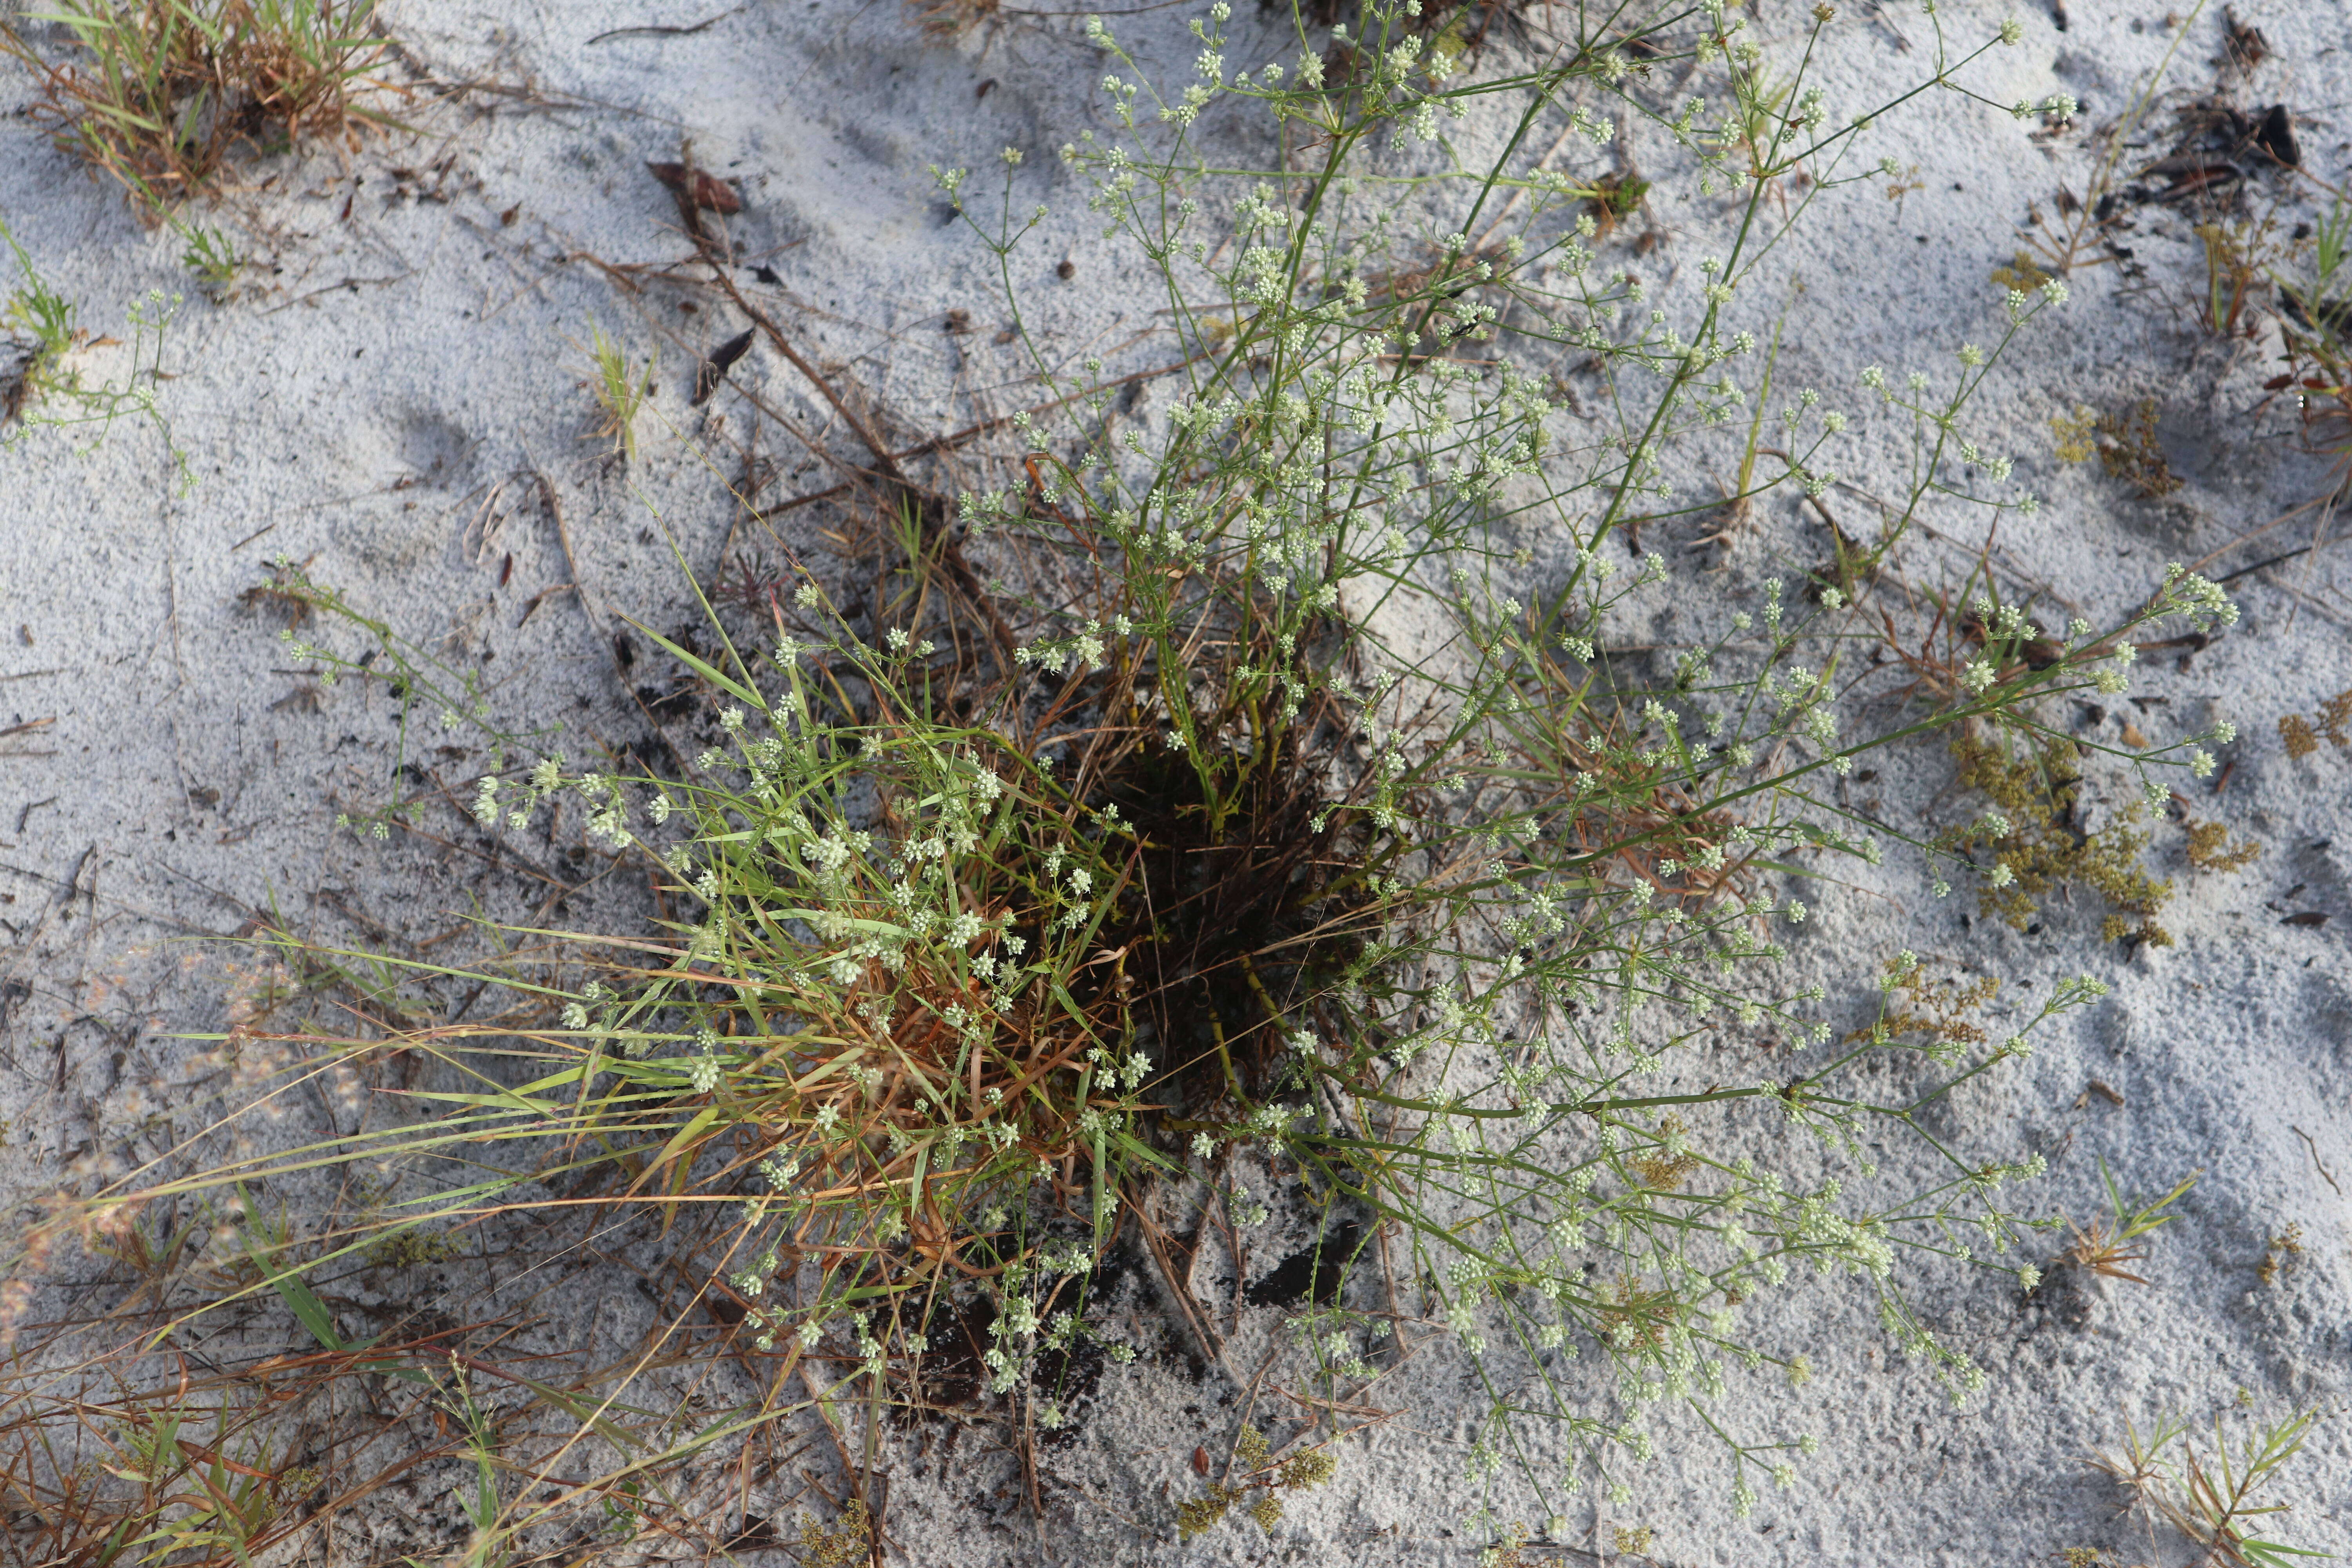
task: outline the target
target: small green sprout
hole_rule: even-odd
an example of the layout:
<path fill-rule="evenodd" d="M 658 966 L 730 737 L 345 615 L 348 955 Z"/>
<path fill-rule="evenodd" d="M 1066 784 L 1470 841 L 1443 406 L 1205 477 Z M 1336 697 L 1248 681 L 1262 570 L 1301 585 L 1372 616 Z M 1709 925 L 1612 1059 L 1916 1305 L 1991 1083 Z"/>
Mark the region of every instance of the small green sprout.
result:
<path fill-rule="evenodd" d="M 603 421 L 590 432 L 589 439 L 610 440 L 614 450 L 622 454 L 626 461 L 634 463 L 638 456 L 637 421 L 654 391 L 654 361 L 649 355 L 641 373 L 631 362 L 621 346 L 607 335 L 600 324 L 594 324 L 587 349 L 594 376 L 585 384 L 603 413 Z"/>
<path fill-rule="evenodd" d="M 2074 1226 L 2075 1241 L 2064 1256 L 2067 1261 L 2097 1274 L 2144 1284 L 2149 1281 L 2123 1266 L 2142 1262 L 2147 1254 L 2137 1240 L 2179 1216 L 2163 1212 L 2189 1191 L 2201 1173 L 2201 1169 L 2181 1179 L 2165 1196 L 2151 1203 L 2125 1199 L 2102 1157 L 2099 1165 L 2112 1212 L 2109 1217 L 2095 1217 L 2087 1226 Z"/>

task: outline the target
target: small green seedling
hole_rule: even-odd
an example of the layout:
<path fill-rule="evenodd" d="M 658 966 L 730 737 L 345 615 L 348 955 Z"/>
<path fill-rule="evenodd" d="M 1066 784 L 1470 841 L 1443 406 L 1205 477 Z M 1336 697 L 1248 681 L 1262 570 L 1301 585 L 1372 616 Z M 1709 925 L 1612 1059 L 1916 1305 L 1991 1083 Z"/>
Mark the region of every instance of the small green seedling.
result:
<path fill-rule="evenodd" d="M 2189 1191 L 2201 1173 L 2201 1169 L 2182 1179 L 2163 1197 L 2152 1203 L 2127 1202 L 2121 1194 L 2102 1158 L 2100 1167 L 2113 1216 L 2092 1219 L 2088 1226 L 2074 1226 L 2075 1240 L 2064 1257 L 2069 1262 L 2100 1275 L 2146 1284 L 2149 1281 L 2123 1266 L 2142 1262 L 2147 1255 L 2144 1246 L 2136 1245 L 2139 1238 L 2179 1216 L 2162 1212 Z"/>
<path fill-rule="evenodd" d="M 452 1412 L 461 1419 L 466 1432 L 465 1451 L 474 1463 L 471 1479 L 453 1485 L 449 1498 L 473 1527 L 473 1534 L 462 1561 L 463 1568 L 499 1568 L 509 1560 L 499 1525 L 501 1510 L 497 1475 L 500 1436 L 494 1421 L 472 1397 L 463 1364 L 452 1356 Z"/>
<path fill-rule="evenodd" d="M 49 394 L 70 386 L 73 374 L 63 367 L 64 358 L 84 337 L 76 322 L 76 306 L 45 281 L 15 236 L 0 224 L 0 237 L 13 255 L 21 281 L 0 309 L 0 326 L 16 344 L 14 367 L 7 367 L 0 392 L 0 426 L 11 422 Z"/>
<path fill-rule="evenodd" d="M 184 225 L 174 220 L 171 225 L 184 245 L 180 264 L 197 278 L 209 295 L 217 300 L 226 297 L 245 264 L 245 258 L 237 253 L 228 237 L 221 231 L 198 225 Z"/>
<path fill-rule="evenodd" d="M 152 289 L 128 309 L 129 342 L 104 337 L 93 344 L 79 321 L 79 306 L 43 279 L 27 252 L 5 223 L 0 223 L 0 240 L 14 258 L 19 282 L 0 302 L 0 446 L 22 438 L 11 426 L 94 427 L 93 447 L 120 418 L 135 417 L 152 424 L 163 437 L 182 494 L 194 483 L 156 396 L 163 341 L 179 300 Z M 86 347 L 128 347 L 128 362 L 121 374 L 90 384 L 68 359 Z"/>
<path fill-rule="evenodd" d="M 589 439 L 610 440 L 614 448 L 633 464 L 639 454 L 635 425 L 653 391 L 654 362 L 649 355 L 641 372 L 635 367 L 621 347 L 595 323 L 587 350 L 595 374 L 585 384 L 604 414 L 603 421 L 590 432 Z"/>

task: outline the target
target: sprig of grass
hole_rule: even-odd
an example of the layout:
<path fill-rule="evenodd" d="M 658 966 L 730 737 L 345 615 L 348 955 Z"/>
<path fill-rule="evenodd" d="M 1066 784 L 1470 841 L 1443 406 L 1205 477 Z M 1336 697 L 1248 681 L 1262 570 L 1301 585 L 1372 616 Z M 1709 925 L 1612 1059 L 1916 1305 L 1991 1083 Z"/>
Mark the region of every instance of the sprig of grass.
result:
<path fill-rule="evenodd" d="M 2127 1421 L 2127 1436 L 2121 1453 L 2095 1452 L 2084 1463 L 2116 1480 L 2129 1494 L 2128 1507 L 2142 1511 L 2152 1523 L 2159 1518 L 2205 1551 L 2200 1561 L 2237 1568 L 2286 1568 L 2295 1559 L 2331 1559 L 2331 1554 L 2252 1535 L 2270 1517 L 2290 1511 L 2292 1503 L 2259 1501 L 2255 1494 L 2281 1480 L 2280 1471 L 2297 1456 L 2321 1415 L 2315 1408 L 2254 1426 L 2233 1450 L 2216 1415 L 2210 1453 L 2200 1453 L 2189 1437 L 2190 1424 L 2184 1418 L 2162 1417 L 2146 1438 Z M 2178 1458 L 2167 1457 L 2177 1443 Z"/>
<path fill-rule="evenodd" d="M 2065 1255 L 2067 1261 L 2103 1276 L 2145 1284 L 2149 1281 L 2123 1266 L 2142 1263 L 2147 1255 L 2140 1239 L 2179 1216 L 2163 1212 L 2191 1188 L 2202 1171 L 2190 1173 L 2162 1197 L 2150 1202 L 2125 1199 L 2102 1157 L 2099 1166 L 2112 1212 L 2105 1217 L 2094 1217 L 2086 1226 L 2074 1226 L 2075 1240 Z"/>
<path fill-rule="evenodd" d="M 635 464 L 638 452 L 637 426 L 652 395 L 654 365 L 650 355 L 641 370 L 633 363 L 623 348 L 605 334 L 601 323 L 594 323 L 587 351 L 593 374 L 586 384 L 603 415 L 602 421 L 589 434 L 589 439 L 605 440 L 630 463 Z"/>

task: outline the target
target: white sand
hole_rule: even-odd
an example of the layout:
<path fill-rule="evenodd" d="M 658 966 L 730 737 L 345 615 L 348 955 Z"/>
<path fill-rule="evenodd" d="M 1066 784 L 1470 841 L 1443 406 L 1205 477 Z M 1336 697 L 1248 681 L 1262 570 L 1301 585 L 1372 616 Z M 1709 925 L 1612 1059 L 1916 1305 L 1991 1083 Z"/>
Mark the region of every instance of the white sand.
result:
<path fill-rule="evenodd" d="M 592 38 L 614 27 L 697 22 L 725 5 L 401 2 L 388 23 L 440 77 L 533 84 L 547 102 L 486 94 L 418 110 L 424 133 L 274 168 L 233 210 L 267 237 L 238 297 L 182 307 L 160 395 L 197 483 L 176 497 L 153 434 L 124 427 L 93 453 L 41 432 L 0 458 L 0 727 L 55 721 L 0 740 L 0 916 L 13 942 L 0 1107 L 12 1194 L 95 1183 L 152 1155 L 187 1052 L 166 1034 L 219 1026 L 241 955 L 180 938 L 228 932 L 266 907 L 302 931 L 424 937 L 450 927 L 477 893 L 505 916 L 535 912 L 549 885 L 417 838 L 365 843 L 331 822 L 385 800 L 396 713 L 381 687 L 311 690 L 241 595 L 281 552 L 454 663 L 487 671 L 502 720 L 562 723 L 574 759 L 646 728 L 616 687 L 605 639 L 621 614 L 675 626 L 691 605 L 645 509 L 583 433 L 591 320 L 661 359 L 645 458 L 629 472 L 700 572 L 719 561 L 748 409 L 730 392 L 690 412 L 691 354 L 740 326 L 712 291 L 650 280 L 633 300 L 575 254 L 657 267 L 688 254 L 644 160 L 677 157 L 681 136 L 748 198 L 734 242 L 782 282 L 744 286 L 914 440 L 1026 404 L 988 256 L 941 205 L 924 169 L 1026 150 L 1017 196 L 1055 207 L 1018 256 L 1027 321 L 1058 349 L 1156 363 L 1152 289 L 1089 217 L 1050 150 L 1103 115 L 1097 63 L 1070 22 L 1014 18 L 950 46 L 918 35 L 894 1 L 754 0 L 695 35 Z M 2352 1267 L 2342 1181 L 2352 1179 L 2351 755 L 2285 756 L 2275 722 L 2352 685 L 2342 552 L 2328 547 L 2234 581 L 2244 618 L 2182 668 L 2151 663 L 2124 716 L 2160 739 L 2234 719 L 2227 793 L 2197 804 L 2268 847 L 2242 875 L 2185 877 L 2168 952 L 2101 945 L 2089 903 L 2054 903 L 2035 936 L 1962 919 L 1973 897 L 1927 900 L 1916 867 L 1890 863 L 1877 889 L 1799 889 L 1818 908 L 1788 967 L 1862 1021 L 1868 963 L 1906 946 L 2002 974 L 2028 1005 L 2062 975 L 2088 971 L 2115 991 L 1956 1110 L 1954 1126 L 1985 1156 L 2050 1155 L 2028 1212 L 2088 1216 L 2103 1155 L 2126 1188 L 2147 1194 L 2204 1170 L 2137 1284 L 2091 1289 L 2085 1317 L 2021 1310 L 2004 1275 L 1922 1269 L 1914 1281 L 1930 1321 L 1991 1373 L 1982 1397 L 1955 1414 L 1917 1368 L 1889 1363 L 1867 1293 L 1842 1280 L 1793 1286 L 1750 1326 L 1819 1368 L 1796 1394 L 1735 1384 L 1723 1417 L 1756 1435 L 1821 1434 L 1798 1485 L 1733 1519 L 1727 1465 L 1680 1420 L 1626 1509 L 1573 1503 L 1570 1544 L 1606 1543 L 1613 1523 L 1650 1523 L 1665 1563 L 2021 1564 L 2093 1543 L 2131 1561 L 2185 1562 L 2179 1542 L 2123 1522 L 2077 1456 L 2169 1408 L 2226 1428 L 2315 1403 L 2332 1413 L 2289 1476 L 2288 1542 L 2352 1552 Z M 2137 604 L 2166 560 L 2196 560 L 2319 492 L 2324 472 L 2261 384 L 2277 371 L 2275 331 L 2218 345 L 2188 325 L 2203 274 L 2185 217 L 2146 207 L 2129 236 L 2138 268 L 2078 270 L 2072 302 L 2001 367 L 1969 423 L 2046 503 L 2001 530 L 2000 558 L 2096 619 Z M 1108 1375 L 1077 1441 L 1046 1453 L 1044 1530 L 1009 1500 L 975 1503 L 999 1473 L 894 1456 L 889 1521 L 900 1560 L 927 1564 L 1150 1562 L 1431 1563 L 1472 1561 L 1461 1450 L 1475 1407 L 1460 1358 L 1434 1346 L 1370 1396 L 1395 1414 L 1268 1538 L 1244 1521 L 1178 1549 L 1171 1499 L 1190 1495 L 1192 1447 L 1231 1443 L 1234 1390 L 1148 1361 Z M 1827 195 L 1793 238 L 1785 385 L 1817 384 L 1859 416 L 1838 467 L 1882 494 L 1899 485 L 1903 426 L 1866 412 L 1853 374 L 1867 362 L 1950 378 L 1955 346 L 1998 331 L 1988 271 L 2016 249 L 2011 226 L 2087 174 L 2079 132 L 2043 147 L 2004 113 L 1932 93 L 1884 120 L 1861 148 L 1919 168 L 1900 205 L 1871 183 Z M 142 232 L 117 192 L 87 180 L 25 120 L 26 79 L 0 71 L 0 216 L 100 334 L 147 288 L 194 292 L 169 236 Z M 2104 123 L 2166 47 L 2158 7 L 2072 0 L 2063 34 L 2035 0 L 2021 44 L 1973 68 L 1971 85 L 1999 101 L 2066 89 Z M 2342 179 L 2352 76 L 2342 7 L 2252 2 L 2278 56 L 2237 87 L 2242 105 L 2291 104 L 2313 174 Z M 1822 530 L 1776 501 L 1713 576 L 1666 531 L 1677 578 L 1648 631 L 1695 636 L 1769 574 L 1821 560 Z M 2149 397 L 2183 489 L 2159 503 L 2051 456 L 2050 416 Z M 1915 6 L 1850 6 L 1821 57 L 1834 112 L 1926 73 L 1928 28 Z M 1652 272 L 1685 289 L 1724 241 L 1722 210 L 1659 195 Z M 832 416 L 762 344 L 735 378 L 813 431 Z M 1900 563 L 1913 582 L 1958 581 L 1982 523 L 1929 510 L 1957 545 L 1914 540 Z M 1120 24 L 1171 78 L 1188 68 L 1181 10 Z M 765 429 L 777 497 L 831 482 L 789 438 Z M 482 763 L 423 732 L 407 753 L 460 796 Z M 2179 52 L 2171 84 L 2209 89 L 2221 22 L 2209 14 Z M 2311 542 L 2309 515 L 2216 559 L 2217 574 Z M 517 476 L 536 470 L 558 496 L 582 591 L 533 598 L 572 579 L 562 538 Z M 2297 1223 L 2305 1250 L 2275 1285 L 2256 1281 L 2265 1237 Z M 1932 760 L 1873 794 L 1908 812 L 1937 786 Z M 1259 1309 L 1237 1324 L 1231 1360 L 1255 1368 L 1276 1315 Z M 571 882 L 570 832 L 514 846 Z M 2003 12 L 1953 0 L 1946 27 L 1973 40 Z M 1763 0 L 1762 37 L 1795 37 L 1799 9 Z M 2274 184 L 2280 196 L 2283 225 L 2311 215 L 2311 190 Z M 615 1299 L 593 1317 L 603 1335 L 643 1328 Z M 1766 331 L 1780 298 L 1747 298 L 1737 323 Z M 661 679 L 641 640 L 635 681 Z M 1236 37 L 1274 24 L 1245 5 Z M 2171 833 L 2156 864 L 2182 875 Z"/>

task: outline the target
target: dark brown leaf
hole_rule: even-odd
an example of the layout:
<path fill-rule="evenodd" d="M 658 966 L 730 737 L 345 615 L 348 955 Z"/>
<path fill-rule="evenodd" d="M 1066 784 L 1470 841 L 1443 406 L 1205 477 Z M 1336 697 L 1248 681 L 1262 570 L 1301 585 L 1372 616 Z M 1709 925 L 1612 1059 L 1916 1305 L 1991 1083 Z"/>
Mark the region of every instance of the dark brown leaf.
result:
<path fill-rule="evenodd" d="M 2253 135 L 2254 144 L 2269 153 L 2282 164 L 2289 168 L 2300 166 L 2300 150 L 2294 132 L 2292 115 L 2284 103 L 2272 105 Z"/>
<path fill-rule="evenodd" d="M 715 393 L 730 368 L 747 353 L 754 339 L 754 330 L 747 329 L 711 351 L 698 368 L 695 390 L 691 402 L 693 406 L 699 406 Z"/>
<path fill-rule="evenodd" d="M 730 184 L 706 173 L 679 163 L 650 162 L 646 165 L 651 174 L 667 187 L 682 198 L 690 194 L 693 206 L 724 215 L 739 213 L 742 207 L 741 198 Z"/>
<path fill-rule="evenodd" d="M 2315 928 L 2324 925 L 2330 917 L 2325 912 L 2319 911 L 2300 911 L 2288 916 L 2279 923 L 2284 925 Z"/>

